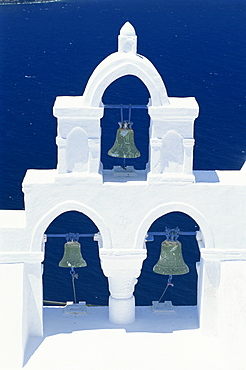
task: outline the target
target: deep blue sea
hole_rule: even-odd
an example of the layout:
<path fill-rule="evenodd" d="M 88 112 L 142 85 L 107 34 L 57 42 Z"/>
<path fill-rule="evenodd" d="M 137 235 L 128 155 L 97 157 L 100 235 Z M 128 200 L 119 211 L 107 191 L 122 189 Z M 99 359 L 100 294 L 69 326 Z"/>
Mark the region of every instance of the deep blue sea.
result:
<path fill-rule="evenodd" d="M 195 136 L 194 169 L 206 169 L 239 170 L 246 159 L 246 131 L 245 127 L 246 107 L 246 73 L 245 69 L 246 55 L 246 0 L 74 0 L 76 1 L 32 4 L 0 5 L 0 134 L 1 141 L 0 166 L 0 209 L 24 209 L 21 184 L 27 169 L 51 169 L 56 167 L 56 120 L 52 115 L 52 108 L 57 95 L 81 95 L 94 68 L 107 56 L 117 50 L 117 38 L 120 29 L 126 21 L 130 21 L 135 28 L 138 38 L 138 52 L 150 59 L 163 77 L 169 96 L 195 96 L 200 106 L 200 114 L 195 123 Z M 78 299 L 91 304 L 107 304 L 108 294 L 107 280 L 102 273 L 98 257 L 97 243 L 90 239 L 82 239 L 82 253 L 88 264 L 86 268 L 78 269 L 79 279 L 76 283 Z M 50 238 L 47 243 L 44 265 L 44 299 L 49 300 L 65 301 L 73 299 L 71 281 L 68 269 L 59 268 L 58 263 L 62 256 L 65 239 Z M 195 237 L 179 237 L 183 247 L 184 258 L 190 269 L 190 274 L 173 277 L 174 287 L 168 289 L 165 300 L 171 300 L 176 305 L 196 305 L 196 276 L 195 263 L 200 259 Z M 148 257 L 144 264 L 135 292 L 137 305 L 147 305 L 160 298 L 168 277 L 155 274 L 151 269 L 158 259 L 162 237 L 156 237 L 154 242 L 148 242 Z M 102 102 L 116 104 L 147 104 L 148 92 L 142 82 L 130 75 L 114 82 L 105 92 Z M 50 226 L 46 233 L 97 232 L 96 226 L 82 214 L 71 212 L 59 216 Z M 139 169 L 144 168 L 147 161 L 148 114 L 145 110 L 134 110 L 132 117 L 136 145 L 142 154 L 140 158 L 128 163 Z M 102 161 L 105 169 L 118 164 L 116 159 L 107 156 L 107 150 L 112 146 L 120 115 L 114 110 L 106 110 L 102 123 Z M 170 214 L 158 219 L 151 227 L 151 231 L 163 231 L 166 226 L 171 228 L 178 226 L 183 230 L 193 231 L 199 228 L 188 216 L 181 214 Z"/>

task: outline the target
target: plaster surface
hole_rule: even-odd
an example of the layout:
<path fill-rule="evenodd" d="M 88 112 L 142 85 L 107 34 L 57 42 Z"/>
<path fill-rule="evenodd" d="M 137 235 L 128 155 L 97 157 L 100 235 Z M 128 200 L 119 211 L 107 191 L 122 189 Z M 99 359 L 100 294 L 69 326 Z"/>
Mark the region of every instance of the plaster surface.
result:
<path fill-rule="evenodd" d="M 126 325 L 115 325 L 108 322 L 107 307 L 87 307 L 87 313 L 68 315 L 64 314 L 63 308 L 55 307 L 44 307 L 44 337 L 41 345 L 38 340 L 29 343 L 24 370 L 51 370 L 58 368 L 62 370 L 82 368 L 89 370 L 101 369 L 138 370 L 161 369 L 166 368 L 170 370 L 185 369 L 205 369 L 228 370 L 234 369 L 239 370 L 244 370 L 244 358 L 226 347 L 225 343 L 218 337 L 203 336 L 198 328 L 198 320 L 196 308 L 192 306 L 188 307 L 171 307 L 171 310 L 155 310 L 151 307 L 136 307 L 136 322 Z M 38 345 L 38 349 L 33 353 Z"/>

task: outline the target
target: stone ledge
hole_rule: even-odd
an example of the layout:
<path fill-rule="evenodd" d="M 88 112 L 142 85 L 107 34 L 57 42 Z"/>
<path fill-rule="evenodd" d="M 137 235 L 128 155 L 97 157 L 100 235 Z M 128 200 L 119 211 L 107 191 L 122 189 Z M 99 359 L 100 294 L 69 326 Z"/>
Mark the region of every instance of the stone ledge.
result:
<path fill-rule="evenodd" d="M 201 250 L 203 249 L 200 250 L 201 254 L 201 257 L 205 260 L 211 260 L 230 261 L 246 261 L 246 250 L 244 249 L 235 249 L 227 250 L 229 249 L 224 250 L 220 249 L 212 249 L 214 250 L 208 249 Z"/>
<path fill-rule="evenodd" d="M 21 263 L 40 263 L 43 261 L 44 257 L 44 253 L 42 252 L 0 252 L 0 264 L 4 264 Z"/>

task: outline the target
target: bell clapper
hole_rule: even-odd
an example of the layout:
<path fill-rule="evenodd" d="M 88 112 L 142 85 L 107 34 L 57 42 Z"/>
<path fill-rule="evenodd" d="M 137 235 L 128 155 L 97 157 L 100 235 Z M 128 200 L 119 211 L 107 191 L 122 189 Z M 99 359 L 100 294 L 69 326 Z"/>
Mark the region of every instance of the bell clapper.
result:
<path fill-rule="evenodd" d="M 78 279 L 78 273 L 75 273 L 75 271 L 74 267 L 71 267 L 70 273 L 72 280 L 73 291 L 74 297 L 74 304 L 78 303 L 77 302 L 76 293 L 75 286 L 75 282 L 74 280 L 75 278 Z"/>
<path fill-rule="evenodd" d="M 169 275 L 169 276 L 166 287 L 165 288 L 158 302 L 159 304 L 160 302 L 167 290 L 169 286 L 172 286 L 173 288 L 174 284 L 170 282 L 172 281 L 172 275 Z"/>

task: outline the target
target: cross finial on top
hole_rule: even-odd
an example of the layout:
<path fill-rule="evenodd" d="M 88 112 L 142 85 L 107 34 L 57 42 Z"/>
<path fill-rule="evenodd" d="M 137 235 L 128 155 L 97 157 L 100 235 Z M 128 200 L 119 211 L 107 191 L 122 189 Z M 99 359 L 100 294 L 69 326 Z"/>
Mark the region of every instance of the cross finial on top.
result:
<path fill-rule="evenodd" d="M 120 35 L 118 37 L 118 50 L 119 52 L 128 53 L 136 53 L 137 45 L 137 38 L 134 27 L 132 26 L 130 22 L 126 22 L 122 27 L 120 31 Z"/>

